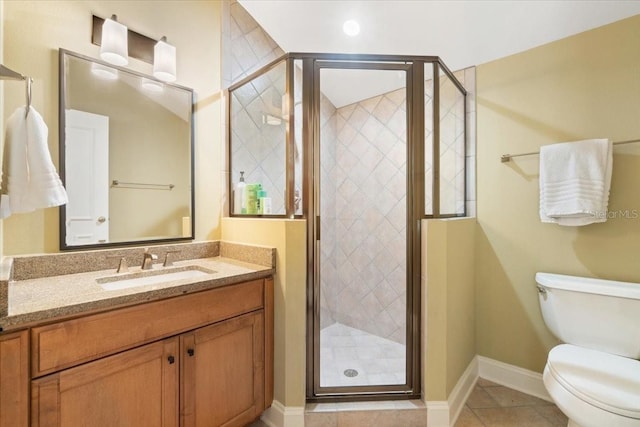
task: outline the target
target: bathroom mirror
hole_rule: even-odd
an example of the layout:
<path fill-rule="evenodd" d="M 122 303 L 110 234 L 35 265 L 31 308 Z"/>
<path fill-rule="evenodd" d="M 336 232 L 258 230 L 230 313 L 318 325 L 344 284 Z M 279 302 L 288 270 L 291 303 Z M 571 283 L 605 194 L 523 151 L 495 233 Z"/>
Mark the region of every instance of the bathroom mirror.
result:
<path fill-rule="evenodd" d="M 193 239 L 194 234 L 193 155 L 193 90 L 176 85 L 163 83 L 151 77 L 65 50 L 60 48 L 60 95 L 59 118 L 60 140 L 60 174 L 69 195 L 69 203 L 61 208 L 60 221 L 60 248 L 64 250 Z"/>

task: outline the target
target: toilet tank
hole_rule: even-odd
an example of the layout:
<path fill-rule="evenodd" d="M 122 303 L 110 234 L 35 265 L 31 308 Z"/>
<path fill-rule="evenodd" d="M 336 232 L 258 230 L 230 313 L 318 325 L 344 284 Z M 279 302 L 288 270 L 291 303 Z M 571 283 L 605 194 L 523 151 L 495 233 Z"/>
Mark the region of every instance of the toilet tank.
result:
<path fill-rule="evenodd" d="M 547 326 L 555 336 L 563 342 L 635 359 L 640 359 L 640 284 L 571 276 L 538 272 L 536 278 L 542 315 Z"/>

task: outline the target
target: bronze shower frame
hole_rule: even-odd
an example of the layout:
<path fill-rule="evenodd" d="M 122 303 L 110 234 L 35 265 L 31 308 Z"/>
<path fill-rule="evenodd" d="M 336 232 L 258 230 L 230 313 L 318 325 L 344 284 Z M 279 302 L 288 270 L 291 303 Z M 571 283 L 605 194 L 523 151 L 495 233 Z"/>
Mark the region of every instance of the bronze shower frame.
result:
<path fill-rule="evenodd" d="M 466 139 L 466 90 L 439 57 L 432 56 L 302 53 L 287 53 L 229 87 L 226 93 L 227 129 L 231 128 L 231 92 L 286 61 L 286 86 L 285 95 L 289 106 L 294 107 L 294 60 L 302 61 L 302 215 L 295 215 L 294 108 L 288 108 L 288 124 L 286 128 L 286 176 L 285 215 L 234 215 L 229 208 L 228 216 L 271 218 L 298 218 L 307 220 L 307 253 L 306 276 L 307 298 L 306 394 L 308 402 L 407 399 L 421 398 L 420 324 L 421 318 L 421 219 L 465 216 L 466 212 L 444 215 L 439 212 L 440 202 L 439 162 L 440 158 L 440 72 L 447 76 L 465 99 L 464 124 Z M 322 68 L 384 70 L 406 71 L 407 117 L 407 194 L 414 197 L 407 197 L 407 259 L 407 307 L 406 382 L 402 385 L 388 385 L 343 387 L 320 387 L 319 325 L 320 321 L 319 235 L 319 186 L 314 178 L 319 177 L 320 111 L 319 95 L 320 91 L 319 73 Z M 433 157 L 432 214 L 425 214 L 425 111 L 424 107 L 425 67 L 428 63 L 433 66 L 433 113 L 432 150 Z M 232 167 L 231 132 L 227 130 L 228 163 L 231 177 L 233 171 Z M 228 179 L 229 206 L 233 205 L 232 179 Z M 465 183 L 465 201 L 467 189 Z"/>

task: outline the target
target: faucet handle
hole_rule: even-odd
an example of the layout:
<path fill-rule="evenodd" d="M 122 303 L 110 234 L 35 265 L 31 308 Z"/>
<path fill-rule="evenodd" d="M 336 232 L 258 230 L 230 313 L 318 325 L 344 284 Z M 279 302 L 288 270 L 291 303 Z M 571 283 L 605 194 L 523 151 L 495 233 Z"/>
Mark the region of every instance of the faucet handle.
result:
<path fill-rule="evenodd" d="M 118 263 L 117 273 L 121 273 L 128 272 L 128 264 L 126 258 L 123 256 L 107 256 L 107 259 L 119 259 L 119 265 Z"/>
<path fill-rule="evenodd" d="M 169 258 L 171 257 L 168 255 L 178 253 L 182 252 L 178 250 L 177 250 L 173 250 L 171 251 L 167 251 L 165 254 L 165 259 L 163 265 L 163 267 L 166 267 L 173 266 L 173 260 Z"/>
<path fill-rule="evenodd" d="M 158 259 L 158 255 L 149 252 L 149 248 L 148 247 L 144 249 L 144 256 L 147 257 L 148 257 L 153 260 L 157 260 Z"/>

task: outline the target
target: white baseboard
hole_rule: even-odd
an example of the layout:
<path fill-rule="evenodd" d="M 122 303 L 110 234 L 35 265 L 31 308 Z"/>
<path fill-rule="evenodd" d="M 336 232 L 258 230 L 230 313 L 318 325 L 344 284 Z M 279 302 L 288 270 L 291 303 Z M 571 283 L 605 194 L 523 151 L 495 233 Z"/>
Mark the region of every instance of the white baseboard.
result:
<path fill-rule="evenodd" d="M 552 400 L 543 384 L 542 374 L 481 356 L 477 356 L 479 367 L 479 376 L 485 379 L 551 402 Z"/>
<path fill-rule="evenodd" d="M 541 374 L 482 356 L 476 356 L 470 363 L 460 378 L 450 394 L 447 401 L 426 401 L 428 427 L 449 427 L 454 425 L 477 381 L 478 376 L 496 383 L 548 401 L 553 401 L 544 387 Z M 278 401 L 273 401 L 272 406 L 264 412 L 261 418 L 264 423 L 271 427 L 304 427 L 304 407 L 286 407 Z"/>
<path fill-rule="evenodd" d="M 548 401 L 552 401 L 543 383 L 541 374 L 482 356 L 476 356 L 470 363 L 450 394 L 447 401 L 427 401 L 428 427 L 448 427 L 454 425 L 465 403 L 473 389 L 479 377 L 489 380 L 496 383 L 528 394 Z"/>
<path fill-rule="evenodd" d="M 427 411 L 427 427 L 450 427 L 450 417 L 449 413 L 450 411 L 448 401 L 426 401 Z"/>
<path fill-rule="evenodd" d="M 472 359 L 472 360 L 458 381 L 456 385 L 448 397 L 450 425 L 454 425 L 477 381 L 479 376 L 479 368 L 478 355 Z"/>
<path fill-rule="evenodd" d="M 286 407 L 278 401 L 274 400 L 270 408 L 269 408 L 262 414 L 261 419 L 264 423 L 271 427 L 304 427 L 304 407 Z"/>
<path fill-rule="evenodd" d="M 448 427 L 454 425 L 468 397 L 472 391 L 478 379 L 478 362 L 477 357 L 474 357 L 458 381 L 448 397 L 448 401 L 430 401 L 426 402 L 427 412 L 428 427 Z"/>

